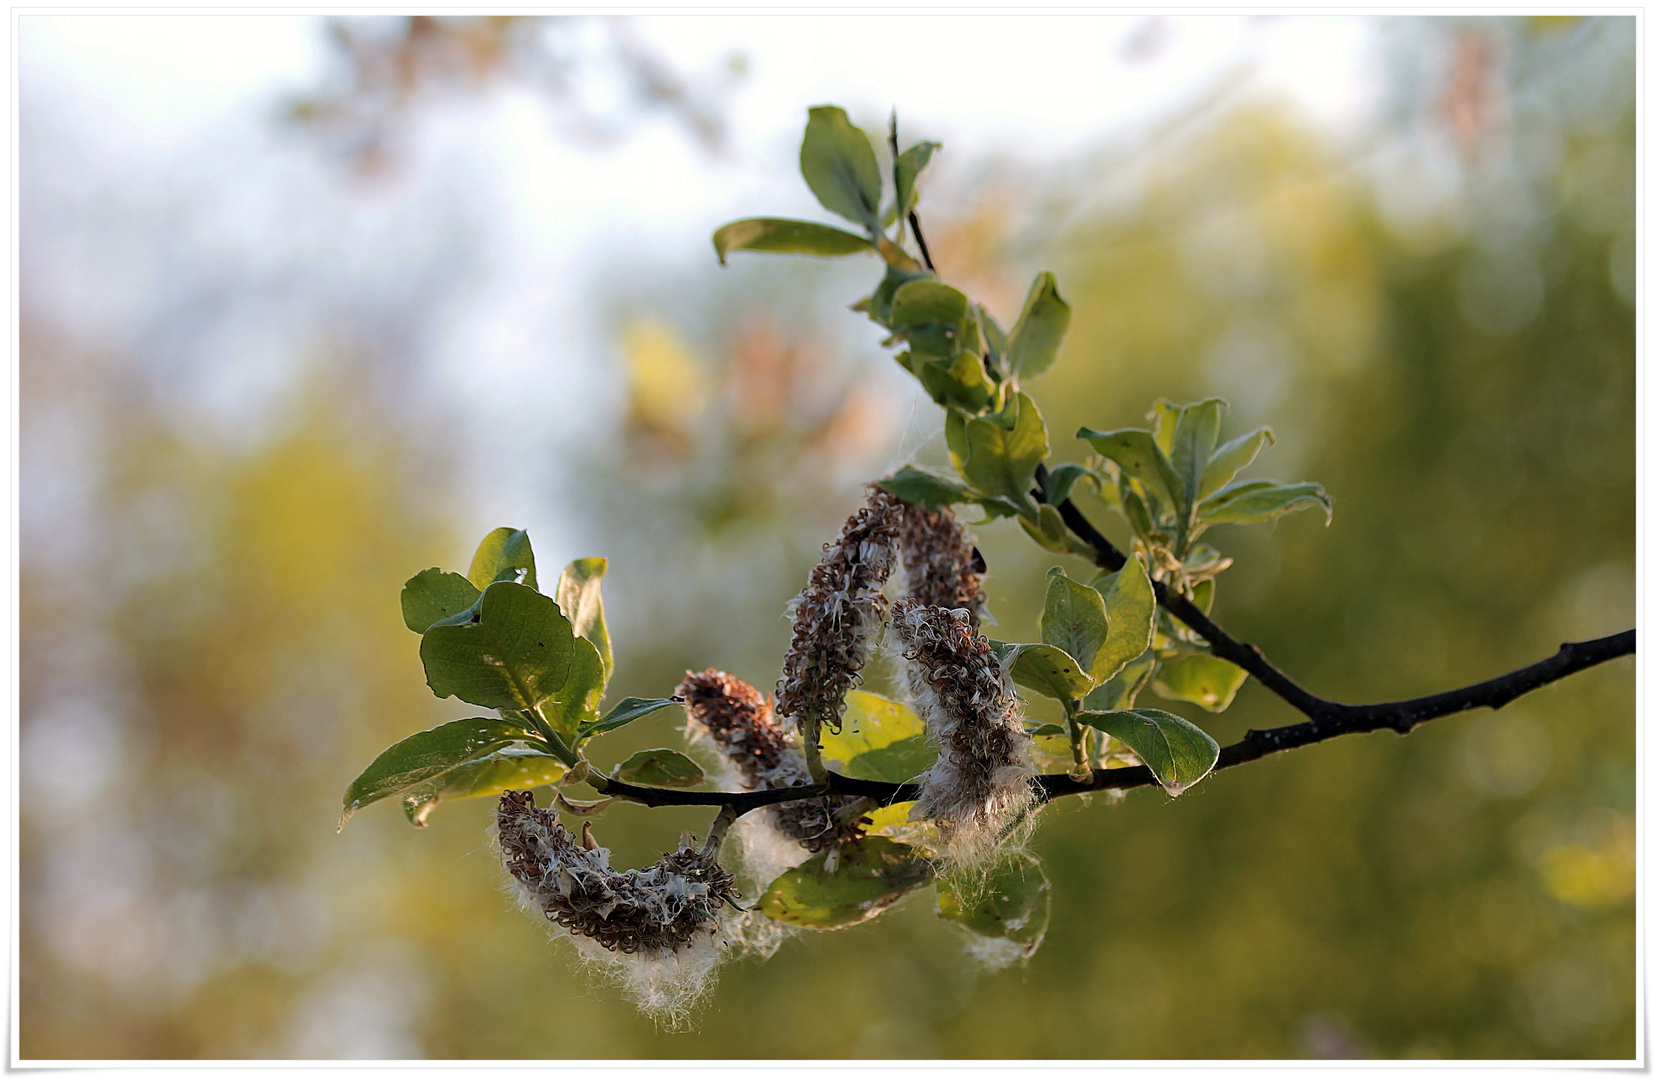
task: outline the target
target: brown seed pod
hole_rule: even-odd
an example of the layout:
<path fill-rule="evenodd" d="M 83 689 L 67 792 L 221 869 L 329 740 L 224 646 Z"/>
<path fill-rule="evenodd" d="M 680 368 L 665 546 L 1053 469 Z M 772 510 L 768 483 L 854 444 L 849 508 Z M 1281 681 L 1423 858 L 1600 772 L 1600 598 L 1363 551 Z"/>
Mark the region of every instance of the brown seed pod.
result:
<path fill-rule="evenodd" d="M 794 730 L 813 733 L 823 725 L 837 731 L 846 694 L 858 681 L 869 651 L 870 638 L 884 620 L 888 601 L 880 591 L 894 564 L 903 503 L 872 484 L 868 487 L 866 505 L 850 515 L 837 541 L 824 545 L 824 556 L 811 573 L 806 588 L 790 603 L 789 614 L 795 628 L 775 695 L 775 709 Z"/>
<path fill-rule="evenodd" d="M 559 823 L 553 810 L 536 808 L 532 792 L 503 792 L 497 814 L 498 836 L 505 868 L 519 886 L 520 900 L 575 935 L 591 939 L 613 952 L 650 956 L 678 952 L 717 930 L 717 911 L 734 900 L 733 877 L 710 857 L 686 846 L 644 869 L 612 870 L 606 848 L 587 849 Z"/>
<path fill-rule="evenodd" d="M 1019 720 L 1019 705 L 987 640 L 974 631 L 967 611 L 925 605 L 906 597 L 892 607 L 892 625 L 902 644 L 911 696 L 930 736 L 939 745 L 939 760 L 923 778 L 919 812 L 938 821 L 941 837 L 956 862 L 974 862 L 993 849 L 1000 831 L 1033 802 L 1031 744 Z"/>
<path fill-rule="evenodd" d="M 730 674 L 710 668 L 700 673 L 687 672 L 674 694 L 683 698 L 690 725 L 708 733 L 722 756 L 732 764 L 745 790 L 769 790 L 806 785 L 812 782 L 803 756 L 773 717 L 769 706 L 758 689 Z M 781 832 L 814 852 L 862 835 L 857 823 L 835 824 L 834 813 L 850 801 L 844 797 L 801 800 L 769 807 L 757 812 L 768 817 Z"/>
<path fill-rule="evenodd" d="M 913 503 L 904 503 L 900 539 L 905 595 L 921 604 L 948 609 L 965 609 L 971 614 L 974 628 L 983 613 L 985 598 L 982 590 L 983 562 L 967 531 L 950 508 L 934 511 Z"/>

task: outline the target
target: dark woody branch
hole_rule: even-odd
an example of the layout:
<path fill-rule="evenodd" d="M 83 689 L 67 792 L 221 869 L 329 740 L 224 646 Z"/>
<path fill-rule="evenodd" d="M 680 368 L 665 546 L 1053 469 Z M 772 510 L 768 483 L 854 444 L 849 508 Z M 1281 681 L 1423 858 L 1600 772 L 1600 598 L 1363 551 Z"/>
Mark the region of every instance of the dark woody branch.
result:
<path fill-rule="evenodd" d="M 1309 692 L 1269 662 L 1256 646 L 1235 640 L 1187 598 L 1155 581 L 1157 602 L 1208 642 L 1212 654 L 1235 663 L 1309 719 L 1303 723 L 1249 732 L 1239 741 L 1221 749 L 1214 771 L 1252 762 L 1268 755 L 1338 737 L 1387 729 L 1403 735 L 1429 720 L 1478 708 L 1498 709 L 1520 696 L 1594 666 L 1635 652 L 1635 629 L 1583 642 L 1565 643 L 1551 657 L 1485 681 L 1432 695 L 1399 701 L 1356 705 L 1332 701 Z M 824 784 L 750 792 L 692 792 L 642 787 L 594 777 L 602 793 L 651 806 L 698 805 L 729 807 L 737 816 L 768 805 L 831 795 L 866 796 L 887 804 L 917 799 L 920 786 L 854 779 L 830 772 Z M 1045 798 L 1107 790 L 1125 790 L 1157 783 L 1148 767 L 1094 770 L 1090 779 L 1079 781 L 1066 774 L 1045 775 L 1036 779 Z M 1068 499 L 1057 508 L 1067 526 L 1093 549 L 1095 564 L 1113 571 L 1125 566 L 1126 558 Z M 1036 499 L 1045 501 L 1046 469 L 1037 470 Z"/>

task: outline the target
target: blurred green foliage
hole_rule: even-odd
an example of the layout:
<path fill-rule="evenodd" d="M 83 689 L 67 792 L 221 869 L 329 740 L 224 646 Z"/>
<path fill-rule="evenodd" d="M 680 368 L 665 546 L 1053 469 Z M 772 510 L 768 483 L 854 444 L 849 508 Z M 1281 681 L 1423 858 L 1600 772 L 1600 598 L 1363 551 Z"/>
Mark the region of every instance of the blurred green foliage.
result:
<path fill-rule="evenodd" d="M 336 357 L 278 434 L 236 454 L 174 422 L 162 399 L 123 383 L 108 359 L 66 353 L 43 327 L 24 327 L 23 428 L 78 416 L 97 433 L 96 538 L 22 548 L 21 1056 L 32 1057 L 434 1056 L 439 1058 L 804 1057 L 1250 1058 L 1300 1056 L 1630 1058 L 1635 1052 L 1633 662 L 1615 661 L 1488 713 L 1323 744 L 1216 775 L 1174 803 L 1158 790 L 1053 805 L 1035 844 L 1051 882 L 1048 940 L 1024 968 L 989 973 L 964 953 L 960 932 L 911 900 L 868 926 L 792 938 L 767 965 L 732 965 L 694 1033 L 660 1033 L 507 904 L 483 836 L 489 802 L 456 802 L 417 834 L 385 807 L 334 835 L 338 791 L 381 746 L 467 710 L 429 699 L 396 598 L 410 567 L 456 564 L 466 549 L 441 512 L 444 472 Z M 1032 263 L 1054 266 L 1074 316 L 1059 360 L 1035 387 L 1060 459 L 1067 431 L 1140 426 L 1149 401 L 1227 395 L 1237 429 L 1272 424 L 1276 475 L 1315 475 L 1339 501 L 1333 527 L 1305 514 L 1253 532 L 1218 525 L 1207 538 L 1237 560 L 1219 587 L 1215 617 L 1319 693 L 1352 701 L 1396 698 L 1472 682 L 1633 622 L 1632 19 L 1557 25 L 1466 20 L 1435 31 L 1473 71 L 1436 101 L 1402 104 L 1395 131 L 1362 153 L 1331 147 L 1268 107 L 1217 112 L 1138 155 L 1131 168 L 1085 178 L 1066 213 L 987 200 L 962 219 L 927 204 L 933 253 L 962 278 L 1026 280 Z M 633 419 L 598 478 L 591 551 L 613 556 L 607 585 L 619 694 L 663 695 L 686 666 L 718 665 L 766 687 L 787 640 L 780 610 L 857 494 L 854 464 L 880 441 L 847 417 L 869 407 L 775 336 L 783 305 L 751 310 L 723 376 L 682 358 L 635 359 Z M 1048 567 L 1087 572 L 1001 521 L 979 529 L 998 638 L 1035 641 Z M 616 806 L 598 827 L 620 866 L 648 863 L 709 812 Z M 1222 744 L 1293 715 L 1251 683 L 1224 715 L 1200 718 Z M 703 382 L 704 412 L 682 426 L 648 398 L 650 363 Z M 608 736 L 606 767 L 674 737 L 675 709 Z M 1507 59 L 1491 74 L 1464 34 L 1486 34 Z M 800 1023 L 827 1003 L 854 1003 L 835 1024 Z M 659 620 L 644 595 L 660 584 L 674 617 Z M 1006 237 L 1018 212 L 1039 242 Z"/>

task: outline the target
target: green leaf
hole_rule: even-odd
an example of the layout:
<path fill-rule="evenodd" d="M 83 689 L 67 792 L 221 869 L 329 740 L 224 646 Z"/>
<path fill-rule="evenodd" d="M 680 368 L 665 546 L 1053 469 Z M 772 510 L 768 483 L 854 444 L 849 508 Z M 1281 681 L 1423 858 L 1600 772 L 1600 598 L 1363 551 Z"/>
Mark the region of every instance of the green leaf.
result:
<path fill-rule="evenodd" d="M 1046 430 L 1038 409 L 1027 394 L 1020 392 L 1010 400 L 1002 414 L 967 419 L 964 426 L 965 458 L 961 471 L 967 481 L 985 494 L 1004 497 L 1019 505 L 1028 504 L 1036 467 L 1044 461 L 1048 453 Z"/>
<path fill-rule="evenodd" d="M 942 147 L 939 143 L 926 141 L 910 147 L 899 154 L 894 165 L 895 195 L 895 209 L 897 218 L 905 218 L 917 202 L 914 192 L 915 182 L 920 172 L 926 168 L 933 154 Z"/>
<path fill-rule="evenodd" d="M 879 207 L 882 188 L 882 180 L 873 149 L 865 133 L 851 124 L 844 110 L 835 106 L 811 107 L 800 154 L 800 170 L 812 192 L 826 209 L 865 226 L 871 235 L 879 231 Z"/>
<path fill-rule="evenodd" d="M 546 719 L 567 744 L 574 740 L 582 726 L 595 720 L 606 685 L 606 675 L 601 657 L 593 643 L 583 638 L 575 638 L 567 679 L 562 687 L 550 697 L 544 708 Z"/>
<path fill-rule="evenodd" d="M 971 501 L 967 488 L 952 478 L 910 465 L 905 465 L 892 475 L 876 482 L 879 487 L 904 501 L 937 511 L 957 503 Z"/>
<path fill-rule="evenodd" d="M 994 392 L 994 386 L 987 378 L 981 357 L 972 352 L 962 351 L 953 361 L 937 360 L 921 363 L 915 373 L 928 395 L 940 405 L 958 407 L 974 413 L 980 411 L 989 404 Z"/>
<path fill-rule="evenodd" d="M 1067 527 L 1058 511 L 1050 505 L 1042 503 L 1036 505 L 1036 517 L 1034 523 L 1024 516 L 1019 516 L 1019 523 L 1027 534 L 1037 543 L 1047 550 L 1059 553 L 1068 553 L 1072 550 L 1069 545 Z"/>
<path fill-rule="evenodd" d="M 583 723 L 579 730 L 579 738 L 583 741 L 596 735 L 619 728 L 661 709 L 677 703 L 672 699 L 649 699 L 637 697 L 625 697 L 601 718 Z"/>
<path fill-rule="evenodd" d="M 476 550 L 467 576 L 476 588 L 483 590 L 496 581 L 517 581 L 519 572 L 523 572 L 522 583 L 531 589 L 538 589 L 533 554 L 526 531 L 501 526 L 487 535 Z"/>
<path fill-rule="evenodd" d="M 465 577 L 433 567 L 422 571 L 410 578 L 403 588 L 400 598 L 403 617 L 407 628 L 421 635 L 435 623 L 468 611 L 480 597 L 480 590 Z"/>
<path fill-rule="evenodd" d="M 1042 642 L 1060 649 L 1079 664 L 1082 671 L 1090 670 L 1095 656 L 1107 637 L 1110 623 L 1103 598 L 1094 589 L 1069 579 L 1060 568 L 1055 568 L 1048 573 L 1043 613 L 1040 619 L 1040 633 Z"/>
<path fill-rule="evenodd" d="M 1250 465 L 1264 446 L 1274 444 L 1274 434 L 1270 428 L 1262 427 L 1230 441 L 1216 449 L 1207 463 L 1197 495 L 1198 501 L 1204 500 L 1231 482 L 1238 473 Z"/>
<path fill-rule="evenodd" d="M 852 690 L 847 695 L 839 732 L 823 731 L 821 737 L 822 755 L 825 765 L 851 778 L 903 783 L 912 780 L 934 764 L 938 756 L 937 749 L 926 739 L 924 721 L 907 705 L 862 690 Z"/>
<path fill-rule="evenodd" d="M 891 307 L 891 324 L 902 327 L 928 323 L 957 323 L 965 317 L 970 307 L 967 297 L 957 289 L 932 279 L 917 279 L 904 284 L 894 294 Z"/>
<path fill-rule="evenodd" d="M 669 788 L 689 788 L 703 783 L 706 778 L 700 766 L 684 754 L 668 748 L 652 748 L 633 753 L 613 771 L 612 778 L 626 783 Z"/>
<path fill-rule="evenodd" d="M 1251 524 L 1270 520 L 1314 506 L 1320 506 L 1324 509 L 1327 523 L 1332 521 L 1332 500 L 1318 483 L 1277 484 L 1272 482 L 1252 481 L 1248 484 L 1222 489 L 1199 507 L 1199 517 L 1206 525 L 1225 524 Z"/>
<path fill-rule="evenodd" d="M 403 794 L 422 785 L 432 783 L 469 762 L 486 756 L 515 742 L 533 737 L 520 726 L 503 720 L 488 718 L 473 718 L 455 721 L 409 736 L 382 752 L 346 789 L 339 829 L 361 808 L 382 799 Z"/>
<path fill-rule="evenodd" d="M 1183 485 L 1171 462 L 1163 452 L 1150 432 L 1140 429 L 1123 429 L 1112 431 L 1098 431 L 1082 426 L 1076 437 L 1088 440 L 1097 452 L 1116 463 L 1124 473 L 1137 479 L 1171 506 L 1178 506 L 1183 504 Z"/>
<path fill-rule="evenodd" d="M 1169 456 L 1175 473 L 1179 476 L 1183 495 L 1188 497 L 1199 489 L 1206 465 L 1213 453 L 1226 404 L 1222 399 L 1212 398 L 1197 403 L 1178 407 L 1177 418 L 1173 432 L 1172 450 Z"/>
<path fill-rule="evenodd" d="M 1061 725 L 1049 723 L 1045 723 L 1026 729 L 1026 734 L 1032 737 L 1056 737 L 1067 736 L 1067 728 Z"/>
<path fill-rule="evenodd" d="M 1101 712 L 1083 711 L 1076 714 L 1076 721 L 1105 732 L 1123 743 L 1143 760 L 1170 795 L 1176 797 L 1205 777 L 1217 761 L 1220 746 L 1205 731 L 1179 716 L 1157 709 L 1135 709 Z"/>
<path fill-rule="evenodd" d="M 606 684 L 613 669 L 613 656 L 611 642 L 608 634 L 601 594 L 601 580 L 607 569 L 607 560 L 600 557 L 588 557 L 572 561 L 563 570 L 556 589 L 556 602 L 570 622 L 576 635 L 594 644 L 601 661 Z"/>
<path fill-rule="evenodd" d="M 1114 676 L 1091 691 L 1082 701 L 1083 708 L 1092 711 L 1106 711 L 1132 708 L 1137 696 L 1149 681 L 1156 665 L 1153 651 L 1147 648 L 1142 654 L 1131 660 Z"/>
<path fill-rule="evenodd" d="M 507 750 L 463 765 L 433 781 L 422 784 L 404 793 L 402 801 L 404 812 L 411 824 L 424 828 L 430 814 L 440 803 L 459 799 L 495 796 L 507 790 L 522 790 L 554 783 L 565 773 L 567 767 L 555 757 L 537 752 Z"/>
<path fill-rule="evenodd" d="M 1083 476 L 1091 477 L 1098 485 L 1103 485 L 1103 477 L 1095 470 L 1077 463 L 1063 463 L 1051 469 L 1046 483 L 1047 501 L 1056 508 L 1068 499 L 1076 482 Z"/>
<path fill-rule="evenodd" d="M 530 709 L 558 692 L 569 678 L 576 642 L 571 625 L 553 600 L 527 586 L 504 581 L 487 586 L 479 606 L 479 622 L 462 625 L 433 626 L 422 638 L 420 653 L 430 688 L 439 698 L 453 696 L 473 704 L 500 709 Z"/>
<path fill-rule="evenodd" d="M 1038 949 L 1048 926 L 1051 886 L 1040 860 L 1028 853 L 1018 853 L 996 867 L 981 888 L 962 890 L 952 881 L 942 880 L 938 883 L 936 914 L 941 918 L 959 924 L 972 933 L 983 937 L 1006 939 L 1021 947 L 1023 956 L 1028 957 Z"/>
<path fill-rule="evenodd" d="M 974 306 L 976 316 L 980 324 L 985 341 L 992 359 L 999 361 L 1005 358 L 1007 346 L 1007 334 L 981 304 Z"/>
<path fill-rule="evenodd" d="M 1101 592 L 1109 621 L 1109 634 L 1088 667 L 1089 675 L 1101 682 L 1109 680 L 1149 647 L 1153 635 L 1156 606 L 1155 594 L 1141 554 L 1135 553 L 1121 571 L 1100 576 L 1091 584 Z"/>
<path fill-rule="evenodd" d="M 888 265 L 887 270 L 880 283 L 868 299 L 868 308 L 870 316 L 877 324 L 892 327 L 892 306 L 896 293 L 908 283 L 923 280 L 932 280 L 932 275 L 925 271 L 910 271 L 894 265 Z"/>
<path fill-rule="evenodd" d="M 1220 658 L 1205 654 L 1196 654 L 1162 662 L 1153 685 L 1154 692 L 1163 698 L 1192 702 L 1213 713 L 1223 712 L 1231 703 L 1237 691 L 1246 680 L 1247 674 L 1244 669 Z"/>
<path fill-rule="evenodd" d="M 869 239 L 834 227 L 813 222 L 778 218 L 754 218 L 733 222 L 719 228 L 713 235 L 713 243 L 721 265 L 725 264 L 727 253 L 740 250 L 833 257 L 871 250 L 874 245 Z"/>
<path fill-rule="evenodd" d="M 1003 662 L 1014 681 L 1022 686 L 1062 702 L 1081 698 L 1093 688 L 1094 682 L 1075 659 L 1058 647 L 1042 643 L 1038 644 L 1019 644 L 1012 647 Z"/>
<path fill-rule="evenodd" d="M 864 922 L 880 914 L 907 893 L 931 880 L 934 868 L 915 848 L 883 836 L 868 836 L 828 850 L 777 877 L 768 887 L 755 905 L 765 916 L 790 925 L 819 930 L 837 929 Z"/>
<path fill-rule="evenodd" d="M 1027 296 L 1024 307 L 1007 340 L 1006 353 L 1008 374 L 1020 380 L 1033 378 L 1044 372 L 1054 361 L 1070 320 L 1071 310 L 1068 304 L 1059 297 L 1054 276 L 1047 271 L 1036 276 Z"/>

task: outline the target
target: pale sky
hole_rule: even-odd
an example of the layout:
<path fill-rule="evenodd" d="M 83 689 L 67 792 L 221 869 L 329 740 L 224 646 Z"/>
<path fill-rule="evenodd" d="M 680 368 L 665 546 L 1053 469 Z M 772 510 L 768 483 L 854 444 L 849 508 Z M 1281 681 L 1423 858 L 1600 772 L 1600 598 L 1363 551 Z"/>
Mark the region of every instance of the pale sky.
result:
<path fill-rule="evenodd" d="M 276 106 L 284 95 L 320 86 L 325 54 L 322 19 L 257 15 L 32 15 L 21 17 L 20 86 L 25 110 L 71 129 L 81 162 L 47 185 L 104 184 L 83 197 L 26 195 L 25 215 L 56 198 L 83 246 L 31 281 L 31 298 L 121 348 L 126 327 L 141 327 L 155 299 L 153 232 L 115 199 L 131 192 L 194 189 L 223 226 L 206 232 L 213 257 L 290 261 L 306 277 L 355 265 L 363 283 L 402 251 L 421 185 L 469 192 L 487 257 L 487 280 L 434 347 L 436 392 L 473 415 L 479 461 L 548 450 L 521 444 L 522 432 L 486 420 L 501 395 L 584 396 L 600 405 L 563 418 L 562 437 L 578 439 L 602 428 L 618 392 L 610 331 L 587 308 L 585 270 L 594 251 L 618 251 L 713 274 L 707 236 L 724 220 L 756 214 L 824 218 L 797 174 L 797 148 L 807 105 L 836 103 L 873 128 L 896 106 L 906 140 L 933 139 L 945 144 L 929 179 L 942 190 L 996 155 L 1056 165 L 1163 117 L 1226 79 L 1244 78 L 1254 92 L 1284 96 L 1333 136 L 1360 132 L 1380 81 L 1374 27 L 1359 19 L 1324 17 L 1029 15 L 832 15 L 651 16 L 631 21 L 631 33 L 690 79 L 713 75 L 737 52 L 746 57 L 746 74 L 728 95 L 729 153 L 716 159 L 662 117 L 637 125 L 616 144 L 596 149 L 560 137 L 543 104 L 527 91 L 507 92 L 430 117 L 407 177 L 372 201 L 341 203 L 338 234 L 269 236 L 272 211 L 256 208 L 304 190 L 302 156 L 274 138 Z M 225 346 L 238 362 L 225 365 L 205 393 L 208 414 L 233 428 L 282 381 L 295 345 L 267 329 Z M 489 484 L 481 520 L 510 519 L 535 493 Z M 101 233 L 76 220 L 88 203 L 110 216 Z M 122 276 L 121 236 L 137 255 Z M 549 357 L 546 341 L 553 327 L 560 347 Z"/>

